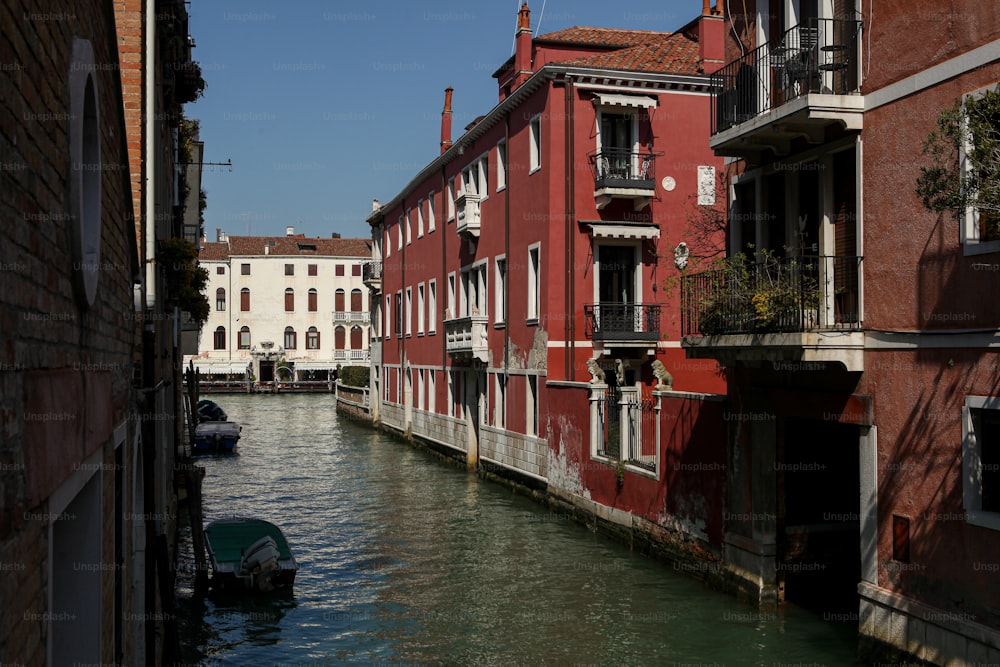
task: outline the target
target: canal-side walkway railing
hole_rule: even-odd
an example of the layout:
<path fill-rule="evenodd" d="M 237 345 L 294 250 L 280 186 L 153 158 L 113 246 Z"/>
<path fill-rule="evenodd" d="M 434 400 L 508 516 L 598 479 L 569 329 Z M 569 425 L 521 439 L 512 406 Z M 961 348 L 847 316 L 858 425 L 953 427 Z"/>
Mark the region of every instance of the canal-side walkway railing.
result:
<path fill-rule="evenodd" d="M 372 423 L 372 415 L 369 388 L 346 385 L 338 380 L 335 386 L 336 400 L 336 408 L 339 413 L 347 416 L 352 419 L 363 421 L 367 423 Z"/>

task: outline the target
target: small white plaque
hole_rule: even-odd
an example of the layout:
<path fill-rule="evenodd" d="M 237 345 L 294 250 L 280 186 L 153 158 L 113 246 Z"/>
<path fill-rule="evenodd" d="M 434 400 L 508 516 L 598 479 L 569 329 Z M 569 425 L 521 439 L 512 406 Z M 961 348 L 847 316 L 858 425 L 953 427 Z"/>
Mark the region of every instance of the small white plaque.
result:
<path fill-rule="evenodd" d="M 669 191 L 673 191 L 676 186 L 675 180 L 671 177 L 667 176 L 662 179 L 661 184 L 664 190 Z"/>
<path fill-rule="evenodd" d="M 716 178 L 714 166 L 698 166 L 698 205 L 714 206 L 716 202 Z"/>

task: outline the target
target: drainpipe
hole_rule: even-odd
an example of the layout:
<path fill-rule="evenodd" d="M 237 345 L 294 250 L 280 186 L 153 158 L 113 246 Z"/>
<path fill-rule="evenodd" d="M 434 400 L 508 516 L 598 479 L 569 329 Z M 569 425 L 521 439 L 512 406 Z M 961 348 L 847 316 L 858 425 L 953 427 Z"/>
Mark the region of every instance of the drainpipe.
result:
<path fill-rule="evenodd" d="M 572 77 L 567 76 L 565 83 L 566 153 L 566 196 L 564 225 L 566 242 L 566 260 L 568 276 L 565 288 L 566 308 L 568 316 L 564 328 L 566 341 L 564 357 L 566 368 L 564 375 L 569 381 L 575 381 L 575 314 L 576 316 L 574 283 L 575 277 L 575 231 L 574 227 L 575 207 L 575 152 L 574 129 L 574 86 Z"/>
<path fill-rule="evenodd" d="M 510 269 L 511 265 L 510 256 L 510 207 L 512 180 L 509 168 L 507 174 L 507 187 L 505 192 L 504 217 L 504 249 L 506 268 L 505 290 L 503 295 L 505 320 L 504 329 L 503 366 L 505 399 L 504 414 L 504 427 L 506 430 L 506 397 L 508 378 L 510 330 L 509 313 L 509 287 L 511 274 Z M 510 111 L 504 113 L 504 136 L 508 154 L 510 154 Z"/>

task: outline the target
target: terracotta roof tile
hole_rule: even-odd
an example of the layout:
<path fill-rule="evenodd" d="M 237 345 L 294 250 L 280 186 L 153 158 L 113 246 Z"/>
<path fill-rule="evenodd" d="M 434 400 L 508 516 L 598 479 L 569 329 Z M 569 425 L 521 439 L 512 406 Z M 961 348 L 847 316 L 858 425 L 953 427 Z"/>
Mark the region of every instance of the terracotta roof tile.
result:
<path fill-rule="evenodd" d="M 570 28 L 538 36 L 534 41 L 544 41 L 612 47 L 627 47 L 662 39 L 672 34 L 663 32 L 575 26 Z"/>
<path fill-rule="evenodd" d="M 637 45 L 608 52 L 564 61 L 560 64 L 574 65 L 616 70 L 699 75 L 700 57 L 698 43 L 682 33 L 656 33 L 659 37 Z"/>
<path fill-rule="evenodd" d="M 322 256 L 345 257 L 371 257 L 370 239 L 360 238 L 310 238 L 300 235 L 296 236 L 228 236 L 228 243 L 205 243 L 198 258 L 209 261 L 225 260 L 229 256 L 240 256 L 263 255 L 265 246 L 269 248 L 268 254 L 278 256 Z"/>

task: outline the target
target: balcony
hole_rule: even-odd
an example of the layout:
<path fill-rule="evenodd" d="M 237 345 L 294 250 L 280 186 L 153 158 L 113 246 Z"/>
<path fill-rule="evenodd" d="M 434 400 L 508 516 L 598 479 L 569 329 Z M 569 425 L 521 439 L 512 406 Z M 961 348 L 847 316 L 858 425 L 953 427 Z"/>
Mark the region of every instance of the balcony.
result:
<path fill-rule="evenodd" d="M 334 361 L 338 363 L 349 363 L 353 365 L 368 365 L 370 358 L 370 351 L 367 349 L 352 349 L 348 350 L 340 349 L 334 351 Z"/>
<path fill-rule="evenodd" d="M 368 261 L 362 265 L 362 273 L 363 283 L 370 289 L 377 292 L 381 292 L 383 266 L 381 261 Z"/>
<path fill-rule="evenodd" d="M 361 323 L 368 322 L 370 318 L 369 311 L 333 311 L 333 319 L 334 323 Z"/>
<path fill-rule="evenodd" d="M 734 257 L 724 267 L 683 277 L 681 285 L 682 344 L 689 358 L 715 358 L 727 363 L 738 361 L 805 362 L 839 362 L 849 371 L 863 371 L 864 335 L 861 331 L 860 286 L 862 258 L 851 256 L 804 256 L 789 258 L 770 257 L 762 264 Z"/>
<path fill-rule="evenodd" d="M 661 304 L 619 303 L 584 304 L 585 335 L 592 340 L 619 346 L 639 345 L 646 346 L 659 340 L 660 330 Z"/>
<path fill-rule="evenodd" d="M 479 194 L 464 193 L 457 198 L 456 203 L 457 211 L 456 215 L 457 233 L 470 238 L 478 238 L 480 233 L 480 204 L 481 198 Z"/>
<path fill-rule="evenodd" d="M 860 79 L 859 57 L 862 21 L 843 19 L 811 19 L 808 23 L 791 28 L 774 44 L 766 44 L 728 64 L 712 76 L 712 134 L 710 145 L 718 155 L 755 158 L 768 149 L 778 155 L 789 154 L 793 141 L 804 139 L 809 143 L 818 144 L 826 140 L 829 130 L 862 130 L 864 101 L 859 93 Z"/>
<path fill-rule="evenodd" d="M 646 207 L 655 194 L 655 159 L 657 155 L 651 152 L 636 152 L 620 149 L 605 149 L 589 156 L 595 181 L 595 197 L 598 209 L 602 209 L 615 198 L 632 199 L 635 211 Z"/>
<path fill-rule="evenodd" d="M 488 317 L 476 315 L 444 320 L 446 339 L 446 351 L 454 360 L 469 360 L 476 359 L 484 363 L 488 363 Z"/>

